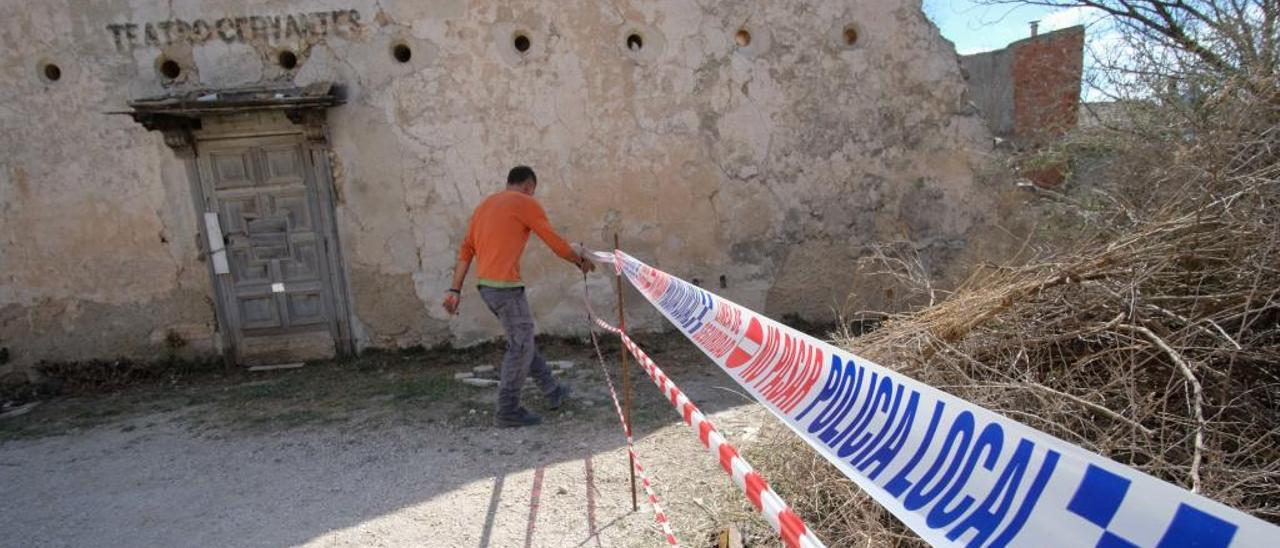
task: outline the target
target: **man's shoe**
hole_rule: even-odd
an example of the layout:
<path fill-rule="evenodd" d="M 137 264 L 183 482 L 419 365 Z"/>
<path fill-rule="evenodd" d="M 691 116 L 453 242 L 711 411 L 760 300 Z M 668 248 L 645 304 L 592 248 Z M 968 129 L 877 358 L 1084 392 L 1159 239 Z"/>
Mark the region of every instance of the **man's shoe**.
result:
<path fill-rule="evenodd" d="M 549 403 L 548 407 L 552 410 L 556 410 L 562 407 L 572 392 L 571 388 L 566 383 L 560 383 L 556 390 L 548 396 Z"/>
<path fill-rule="evenodd" d="M 495 416 L 495 422 L 498 427 L 519 427 L 536 425 L 542 422 L 541 417 L 523 408 L 519 408 L 515 413 L 500 413 Z"/>

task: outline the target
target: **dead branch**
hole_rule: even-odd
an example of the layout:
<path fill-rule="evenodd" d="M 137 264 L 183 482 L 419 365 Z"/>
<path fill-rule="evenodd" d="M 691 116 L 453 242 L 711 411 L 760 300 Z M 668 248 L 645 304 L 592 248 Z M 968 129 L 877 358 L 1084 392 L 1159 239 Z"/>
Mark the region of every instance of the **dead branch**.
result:
<path fill-rule="evenodd" d="M 1203 412 L 1203 390 L 1191 367 L 1181 355 L 1166 342 L 1149 329 L 1141 326 L 1126 324 L 1120 324 L 1116 328 L 1140 334 L 1149 339 L 1170 357 L 1192 389 L 1193 395 L 1193 414 L 1197 425 L 1194 440 L 1194 452 L 1190 468 L 1190 474 L 1192 485 L 1192 492 L 1200 493 L 1201 483 L 1199 471 L 1204 451 L 1204 432 L 1206 427 Z"/>

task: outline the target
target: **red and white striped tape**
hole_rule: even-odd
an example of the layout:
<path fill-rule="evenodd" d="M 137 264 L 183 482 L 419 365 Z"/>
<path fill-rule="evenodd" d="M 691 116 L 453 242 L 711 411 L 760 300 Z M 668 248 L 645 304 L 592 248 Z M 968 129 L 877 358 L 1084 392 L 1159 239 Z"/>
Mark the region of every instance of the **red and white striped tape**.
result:
<path fill-rule="evenodd" d="M 591 334 L 599 360 L 599 364 L 609 390 L 615 410 L 622 425 L 626 438 L 628 452 L 631 457 L 631 461 L 655 515 L 655 519 L 661 528 L 667 543 L 672 546 L 678 546 L 678 541 L 670 526 L 669 520 L 661 506 L 658 498 L 634 448 L 632 432 L 627 422 L 618 397 L 617 392 L 606 367 L 593 330 Z"/>
<path fill-rule="evenodd" d="M 619 335 L 624 345 L 637 360 L 648 375 L 681 414 L 685 423 L 696 431 L 703 445 L 713 457 L 718 458 L 723 469 L 730 474 L 735 483 L 780 536 L 788 547 L 818 548 L 825 546 L 817 537 L 776 493 L 768 485 L 762 475 L 757 472 L 740 456 L 735 448 L 719 433 L 711 422 L 631 339 L 626 333 L 593 315 L 596 323 L 604 329 Z M 614 400 L 617 407 L 616 394 Z"/>
<path fill-rule="evenodd" d="M 655 514 L 655 519 L 661 528 L 667 543 L 672 546 L 678 546 L 678 541 L 670 527 L 669 520 L 661 506 L 657 497 L 653 489 L 649 478 L 638 457 L 633 449 L 629 449 L 632 456 L 634 467 L 644 489 Z"/>

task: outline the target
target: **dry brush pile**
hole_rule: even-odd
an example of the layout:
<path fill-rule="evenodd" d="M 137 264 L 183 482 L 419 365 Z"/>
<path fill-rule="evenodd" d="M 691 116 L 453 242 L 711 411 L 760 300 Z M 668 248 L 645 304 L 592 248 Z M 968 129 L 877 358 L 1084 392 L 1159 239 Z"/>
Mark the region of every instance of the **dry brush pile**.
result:
<path fill-rule="evenodd" d="M 1173 123 L 1169 110 L 1159 113 L 1165 130 L 1146 134 L 1143 126 L 1086 137 L 1094 144 L 1104 141 L 1110 166 L 1105 184 L 1073 195 L 1055 195 L 1059 222 L 1052 233 L 1033 236 L 1042 245 L 1033 259 L 1010 266 L 983 266 L 938 304 L 889 318 L 879 329 L 860 337 L 836 336 L 836 343 L 888 367 L 1098 453 L 1270 521 L 1280 524 L 1280 124 L 1280 94 L 1264 96 L 1224 92 L 1198 105 L 1194 128 Z M 749 457 L 831 546 L 923 545 L 918 538 L 791 433 L 781 432 L 749 451 Z M 898 258 L 886 263 L 899 279 L 919 284 L 920 295 L 934 291 L 914 261 Z M 1133 106 L 1133 116 L 1149 116 L 1152 102 Z"/>
<path fill-rule="evenodd" d="M 1069 441 L 1273 522 L 1280 522 L 1280 227 L 1280 166 L 1237 181 L 1241 189 L 1199 208 L 1165 212 L 1159 219 L 1139 223 L 1128 234 L 1015 268 L 983 267 L 945 301 L 916 313 L 893 318 L 871 334 L 838 340 L 838 344 L 919 380 Z M 752 456 L 797 508 L 833 544 L 876 546 L 919 542 L 892 517 L 795 437 L 781 433 L 772 445 L 754 450 Z"/>

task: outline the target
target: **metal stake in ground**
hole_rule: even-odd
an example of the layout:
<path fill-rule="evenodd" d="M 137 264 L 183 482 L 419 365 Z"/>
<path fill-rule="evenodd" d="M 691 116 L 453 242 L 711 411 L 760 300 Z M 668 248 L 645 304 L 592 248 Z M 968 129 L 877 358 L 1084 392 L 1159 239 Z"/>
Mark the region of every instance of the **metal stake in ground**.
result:
<path fill-rule="evenodd" d="M 624 399 L 624 419 L 628 437 L 632 435 L 632 424 L 631 417 L 632 403 L 631 380 L 629 372 L 628 352 L 621 350 L 621 365 Z M 616 291 L 617 295 L 619 328 L 625 331 L 626 327 L 624 310 L 623 285 L 621 270 L 616 270 Z M 629 454 L 631 493 L 634 511 L 638 510 L 634 457 Z M 620 250 L 619 237 L 615 232 L 614 237 L 614 250 Z"/>

